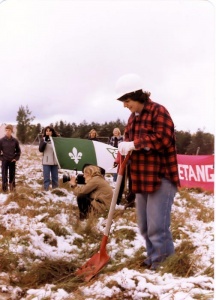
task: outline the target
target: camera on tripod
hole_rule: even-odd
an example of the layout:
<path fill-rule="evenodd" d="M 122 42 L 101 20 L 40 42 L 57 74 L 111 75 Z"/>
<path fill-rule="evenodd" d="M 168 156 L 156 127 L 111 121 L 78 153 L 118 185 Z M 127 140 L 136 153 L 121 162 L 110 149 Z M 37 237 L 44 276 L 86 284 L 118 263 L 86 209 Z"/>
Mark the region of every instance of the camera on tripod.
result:
<path fill-rule="evenodd" d="M 85 179 L 83 174 L 78 174 L 76 177 L 76 183 L 79 184 L 85 184 Z M 63 183 L 65 183 L 71 180 L 71 177 L 68 175 L 64 174 L 63 177 Z"/>

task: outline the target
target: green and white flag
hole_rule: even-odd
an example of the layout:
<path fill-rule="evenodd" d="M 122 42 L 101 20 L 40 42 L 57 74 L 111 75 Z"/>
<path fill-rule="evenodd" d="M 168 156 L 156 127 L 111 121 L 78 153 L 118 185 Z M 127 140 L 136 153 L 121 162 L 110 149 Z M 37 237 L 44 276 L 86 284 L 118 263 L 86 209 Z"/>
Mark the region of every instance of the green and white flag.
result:
<path fill-rule="evenodd" d="M 117 169 L 113 169 L 113 164 L 115 159 L 117 155 L 118 149 L 110 145 L 101 142 L 84 139 L 76 138 L 72 138 L 52 137 L 51 139 L 54 151 L 59 167 L 59 168 L 63 169 L 72 170 L 77 169 L 77 171 L 82 171 L 84 164 L 91 164 L 99 166 L 105 169 L 106 173 L 115 173 Z"/>

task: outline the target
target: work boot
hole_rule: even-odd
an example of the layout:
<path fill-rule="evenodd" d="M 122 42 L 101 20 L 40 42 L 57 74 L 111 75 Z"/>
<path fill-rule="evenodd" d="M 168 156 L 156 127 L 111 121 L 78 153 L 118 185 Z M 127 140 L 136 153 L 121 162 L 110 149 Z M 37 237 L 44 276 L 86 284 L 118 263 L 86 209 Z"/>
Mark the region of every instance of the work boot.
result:
<path fill-rule="evenodd" d="M 2 188 L 3 193 L 7 193 L 8 191 L 8 184 L 4 184 L 3 183 Z"/>
<path fill-rule="evenodd" d="M 141 261 L 140 267 L 151 268 L 151 259 L 150 258 L 146 258 L 142 263 Z"/>
<path fill-rule="evenodd" d="M 155 271 L 157 271 L 160 267 L 160 263 L 156 262 L 153 262 L 150 268 L 150 270 Z"/>
<path fill-rule="evenodd" d="M 130 191 L 126 197 L 126 199 L 128 203 L 124 205 L 126 206 L 123 208 L 127 209 L 125 208 L 131 207 L 131 208 L 135 207 L 135 194 L 131 192 Z"/>
<path fill-rule="evenodd" d="M 82 221 L 83 221 L 87 219 L 87 215 L 85 214 L 86 213 L 80 212 L 79 216 L 79 220 Z"/>
<path fill-rule="evenodd" d="M 14 191 L 14 187 L 13 183 L 9 183 L 9 188 L 10 192 L 13 192 Z"/>

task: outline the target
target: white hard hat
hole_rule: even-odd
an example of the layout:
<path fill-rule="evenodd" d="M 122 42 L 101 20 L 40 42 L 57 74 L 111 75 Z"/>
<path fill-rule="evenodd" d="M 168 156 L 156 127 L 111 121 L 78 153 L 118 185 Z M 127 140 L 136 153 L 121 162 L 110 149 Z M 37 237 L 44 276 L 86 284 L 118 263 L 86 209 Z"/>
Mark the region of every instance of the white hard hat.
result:
<path fill-rule="evenodd" d="M 139 90 L 143 89 L 143 85 L 141 77 L 136 74 L 130 73 L 132 74 L 126 74 L 122 76 L 117 80 L 115 91 L 116 89 L 116 94 L 117 100 L 126 94 Z"/>

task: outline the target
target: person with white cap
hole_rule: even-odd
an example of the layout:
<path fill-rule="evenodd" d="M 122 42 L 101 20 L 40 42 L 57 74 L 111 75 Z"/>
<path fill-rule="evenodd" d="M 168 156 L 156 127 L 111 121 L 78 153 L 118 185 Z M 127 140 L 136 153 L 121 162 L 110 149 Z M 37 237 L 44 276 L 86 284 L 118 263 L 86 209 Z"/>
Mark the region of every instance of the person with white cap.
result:
<path fill-rule="evenodd" d="M 6 132 L 4 137 L 0 139 L 0 159 L 2 162 L 2 188 L 3 192 L 7 192 L 8 190 L 8 170 L 9 172 L 9 187 L 10 191 L 14 191 L 15 187 L 15 177 L 16 161 L 18 161 L 20 157 L 21 153 L 21 151 L 18 140 L 12 136 L 13 131 L 13 127 L 11 124 L 7 124 L 5 128 L 5 132 Z"/>
<path fill-rule="evenodd" d="M 152 270 L 156 270 L 165 259 L 174 253 L 174 248 L 172 236 L 170 229 L 171 209 L 175 194 L 179 185 L 179 180 L 177 162 L 177 156 L 175 142 L 174 124 L 169 113 L 165 107 L 155 102 L 150 99 L 150 93 L 143 91 L 143 82 L 140 76 L 136 74 L 126 74 L 118 79 L 116 86 L 117 100 L 122 101 L 125 107 L 129 109 L 131 113 L 126 126 L 124 134 L 125 138 L 123 142 L 119 144 L 118 148 L 121 155 L 125 155 L 131 151 L 130 162 L 132 185 L 132 190 L 136 195 L 136 211 L 139 229 L 146 242 L 146 246 L 147 256 L 142 265 L 148 267 Z"/>

